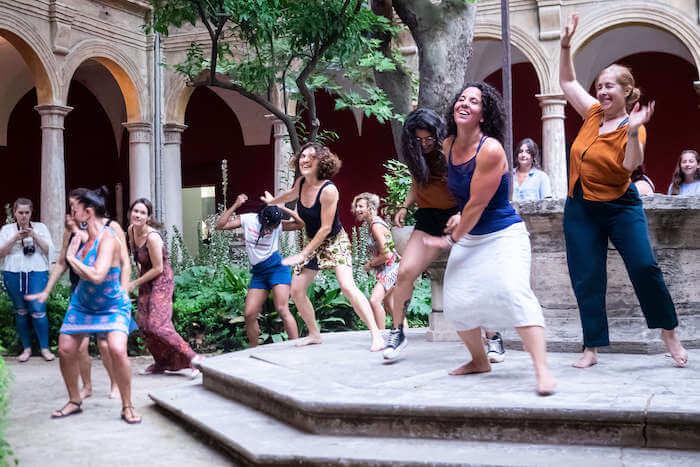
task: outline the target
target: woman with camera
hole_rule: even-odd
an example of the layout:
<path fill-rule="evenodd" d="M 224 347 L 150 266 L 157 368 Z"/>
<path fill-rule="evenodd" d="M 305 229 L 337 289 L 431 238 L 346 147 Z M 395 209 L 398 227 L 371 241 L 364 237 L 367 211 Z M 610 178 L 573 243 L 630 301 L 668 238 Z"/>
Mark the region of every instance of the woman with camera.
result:
<path fill-rule="evenodd" d="M 18 198 L 14 203 L 13 208 L 15 223 L 4 225 L 0 231 L 0 256 L 3 260 L 3 278 L 5 287 L 15 309 L 17 331 L 24 349 L 17 359 L 20 362 L 26 362 L 32 355 L 31 343 L 32 341 L 31 326 L 38 336 L 42 357 L 47 361 L 54 360 L 55 356 L 49 349 L 49 325 L 46 310 L 46 304 L 33 301 L 26 301 L 23 296 L 43 291 L 48 279 L 49 258 L 53 245 L 48 229 L 43 223 L 30 221 L 33 207 L 32 201 L 25 198 Z"/>

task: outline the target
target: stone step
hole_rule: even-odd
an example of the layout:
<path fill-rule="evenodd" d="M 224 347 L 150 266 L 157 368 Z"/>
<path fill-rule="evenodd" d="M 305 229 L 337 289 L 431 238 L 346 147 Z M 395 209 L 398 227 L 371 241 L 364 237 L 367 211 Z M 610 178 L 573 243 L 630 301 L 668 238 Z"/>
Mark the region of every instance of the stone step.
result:
<path fill-rule="evenodd" d="M 206 436 L 231 455 L 236 462 L 245 465 L 289 466 L 294 465 L 323 466 L 460 466 L 482 465 L 503 466 L 544 465 L 590 466 L 657 465 L 695 466 L 700 462 L 700 453 L 672 450 L 587 446 L 529 445 L 504 442 L 478 442 L 426 439 L 411 439 L 391 437 L 333 436 L 308 433 L 285 424 L 270 416 L 205 389 L 202 385 L 191 385 L 154 392 L 150 396 L 157 405 Z"/>
<path fill-rule="evenodd" d="M 605 355 L 609 368 L 602 361 L 595 369 L 582 371 L 569 366 L 577 355 L 554 354 L 549 357 L 560 384 L 560 394 L 547 398 L 534 395 L 530 358 L 522 352 L 509 351 L 505 363 L 495 365 L 493 373 L 458 377 L 449 377 L 445 372 L 465 360 L 463 346 L 455 343 L 428 343 L 422 333 L 410 334 L 404 361 L 389 365 L 383 364 L 380 356 L 366 351 L 367 333 L 327 334 L 323 345 L 296 349 L 288 343 L 266 346 L 207 360 L 202 367 L 204 387 L 270 415 L 301 430 L 321 435 L 391 436 L 495 442 L 505 439 L 514 442 L 692 449 L 700 449 L 700 398 L 696 391 L 700 376 L 696 371 L 673 369 L 663 356 L 636 356 L 640 361 L 629 356 Z M 650 382 L 636 372 L 617 374 L 627 366 L 641 363 L 648 371 L 673 383 L 673 389 Z"/>

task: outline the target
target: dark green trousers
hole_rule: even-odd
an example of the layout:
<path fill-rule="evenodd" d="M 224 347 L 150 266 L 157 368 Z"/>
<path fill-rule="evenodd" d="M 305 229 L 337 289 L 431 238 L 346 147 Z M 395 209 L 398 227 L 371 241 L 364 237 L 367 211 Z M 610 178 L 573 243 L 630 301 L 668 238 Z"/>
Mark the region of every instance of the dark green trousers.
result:
<path fill-rule="evenodd" d="M 639 195 L 633 184 L 621 198 L 608 202 L 590 201 L 583 199 L 581 185 L 577 183 L 573 197 L 567 198 L 564 213 L 564 228 L 569 274 L 578 304 L 582 324 L 585 347 L 609 346 L 609 338 L 605 299 L 607 283 L 606 265 L 608 240 L 610 240 L 622 257 L 649 328 L 674 329 L 678 324 L 675 308 L 650 244 L 647 221 Z"/>

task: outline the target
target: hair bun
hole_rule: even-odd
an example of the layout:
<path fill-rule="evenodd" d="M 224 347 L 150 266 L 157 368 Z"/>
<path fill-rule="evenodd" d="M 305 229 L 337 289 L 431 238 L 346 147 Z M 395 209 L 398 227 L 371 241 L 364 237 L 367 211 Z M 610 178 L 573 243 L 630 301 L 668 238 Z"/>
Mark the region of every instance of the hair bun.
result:
<path fill-rule="evenodd" d="M 627 106 L 631 108 L 635 104 L 640 100 L 641 96 L 641 91 L 638 87 L 633 87 L 626 99 Z"/>
<path fill-rule="evenodd" d="M 101 186 L 92 191 L 97 195 L 100 196 L 105 199 L 109 197 L 110 191 L 105 185 L 101 185 Z"/>

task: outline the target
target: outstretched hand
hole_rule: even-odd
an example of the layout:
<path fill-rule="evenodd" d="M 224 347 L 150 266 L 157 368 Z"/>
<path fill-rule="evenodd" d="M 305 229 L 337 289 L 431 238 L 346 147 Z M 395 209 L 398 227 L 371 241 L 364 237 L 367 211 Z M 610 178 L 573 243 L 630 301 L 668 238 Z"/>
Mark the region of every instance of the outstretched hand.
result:
<path fill-rule="evenodd" d="M 655 105 L 655 101 L 651 101 L 648 105 L 641 106 L 639 102 L 637 102 L 632 110 L 629 115 L 629 129 L 632 131 L 638 129 L 642 125 L 648 123 L 652 116 L 654 112 Z"/>
<path fill-rule="evenodd" d="M 271 204 L 274 199 L 274 197 L 270 192 L 266 191 L 265 191 L 263 196 L 260 197 L 261 201 L 268 205 Z"/>
<path fill-rule="evenodd" d="M 239 194 L 236 199 L 235 204 L 239 207 L 245 203 L 248 199 L 247 195 L 243 194 Z"/>
<path fill-rule="evenodd" d="M 47 292 L 43 291 L 38 293 L 26 295 L 24 297 L 26 301 L 36 301 L 40 303 L 45 303 L 48 299 L 49 294 Z"/>
<path fill-rule="evenodd" d="M 286 266 L 297 266 L 303 263 L 305 259 L 304 255 L 300 253 L 287 257 L 282 260 L 282 264 Z"/>
<path fill-rule="evenodd" d="M 562 48 L 566 48 L 570 47 L 570 43 L 573 36 L 577 28 L 579 18 L 578 14 L 574 13 L 569 16 L 567 23 L 564 27 L 561 33 L 561 37 L 560 42 Z"/>

